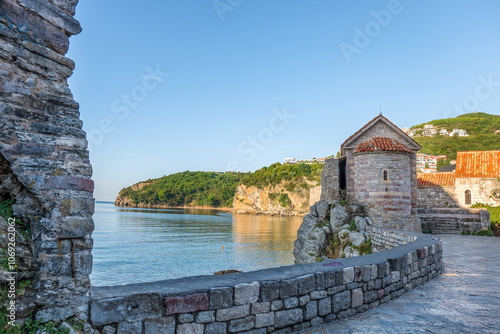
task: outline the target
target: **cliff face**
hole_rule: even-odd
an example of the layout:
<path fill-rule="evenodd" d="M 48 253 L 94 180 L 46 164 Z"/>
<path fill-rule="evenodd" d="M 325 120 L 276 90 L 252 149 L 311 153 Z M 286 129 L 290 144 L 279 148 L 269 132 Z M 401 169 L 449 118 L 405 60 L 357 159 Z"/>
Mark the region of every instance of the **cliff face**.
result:
<path fill-rule="evenodd" d="M 233 209 L 234 213 L 249 214 L 290 215 L 300 215 L 308 212 L 310 205 L 310 188 L 317 186 L 316 182 L 306 181 L 308 189 L 298 186 L 291 191 L 286 189 L 283 183 L 276 186 L 267 186 L 261 189 L 254 186 L 247 187 L 241 183 L 237 188 L 233 203 Z"/>
<path fill-rule="evenodd" d="M 124 207 L 129 207 L 127 206 L 136 207 L 147 207 L 149 206 L 142 205 L 142 206 L 131 203 L 133 202 L 127 197 L 123 197 L 125 196 L 118 195 L 116 199 L 114 204 L 115 206 Z M 135 191 L 140 190 L 145 186 L 150 184 L 153 182 L 139 182 L 130 187 Z"/>

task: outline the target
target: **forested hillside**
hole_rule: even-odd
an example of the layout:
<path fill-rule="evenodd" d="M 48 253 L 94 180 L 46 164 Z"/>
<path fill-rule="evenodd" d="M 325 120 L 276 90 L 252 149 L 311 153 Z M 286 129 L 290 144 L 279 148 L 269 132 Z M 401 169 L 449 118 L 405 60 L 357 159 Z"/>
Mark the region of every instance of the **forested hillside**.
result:
<path fill-rule="evenodd" d="M 445 129 L 450 132 L 454 129 L 461 129 L 466 130 L 469 135 L 468 137 L 448 136 L 435 135 L 431 137 L 418 136 L 421 132 L 417 131 L 417 135 L 414 138 L 422 147 L 421 153 L 436 155 L 445 155 L 450 159 L 456 159 L 456 151 L 463 151 L 500 150 L 500 133 L 494 133 L 500 129 L 500 116 L 483 113 L 472 113 L 458 116 L 454 118 L 436 120 L 411 127 L 414 129 L 423 129 L 424 125 L 431 124 L 440 129 Z"/>
<path fill-rule="evenodd" d="M 227 173 L 205 172 L 193 172 L 187 171 L 162 177 L 162 178 L 146 181 L 135 186 L 131 186 L 123 189 L 116 200 L 115 204 L 121 206 L 126 203 L 133 206 L 139 204 L 155 206 L 198 206 L 221 207 L 232 207 L 232 203 L 236 188 L 246 173 Z"/>

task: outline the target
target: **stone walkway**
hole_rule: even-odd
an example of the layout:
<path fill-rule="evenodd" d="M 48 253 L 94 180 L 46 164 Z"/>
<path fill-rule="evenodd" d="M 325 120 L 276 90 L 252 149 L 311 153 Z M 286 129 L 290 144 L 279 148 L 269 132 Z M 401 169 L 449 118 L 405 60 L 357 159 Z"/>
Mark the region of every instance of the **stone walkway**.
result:
<path fill-rule="evenodd" d="M 442 239 L 445 271 L 442 276 L 423 285 L 397 299 L 348 319 L 305 330 L 298 332 L 303 334 L 336 333 L 472 333 L 500 333 L 500 238 L 488 237 L 444 235 L 436 235 Z"/>

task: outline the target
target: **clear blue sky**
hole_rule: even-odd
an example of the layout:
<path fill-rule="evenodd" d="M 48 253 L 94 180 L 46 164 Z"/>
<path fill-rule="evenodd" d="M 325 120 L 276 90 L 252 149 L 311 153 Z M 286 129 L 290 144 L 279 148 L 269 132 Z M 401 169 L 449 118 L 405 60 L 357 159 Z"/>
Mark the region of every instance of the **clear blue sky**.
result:
<path fill-rule="evenodd" d="M 434 2 L 426 1 L 270 0 L 223 0 L 219 1 L 151 0 L 147 1 L 113 0 L 100 1 L 81 0 L 77 7 L 76 17 L 81 23 L 84 32 L 71 38 L 69 57 L 76 61 L 76 69 L 69 83 L 80 109 L 89 140 L 97 200 L 113 200 L 122 188 L 140 181 L 182 171 L 224 171 L 228 169 L 252 171 L 289 157 L 301 158 L 324 157 L 336 153 L 343 140 L 379 113 L 381 106 L 384 115 L 401 128 L 436 119 L 455 116 L 473 109 L 500 115 L 500 2 L 496 0 L 467 1 L 453 0 Z"/>

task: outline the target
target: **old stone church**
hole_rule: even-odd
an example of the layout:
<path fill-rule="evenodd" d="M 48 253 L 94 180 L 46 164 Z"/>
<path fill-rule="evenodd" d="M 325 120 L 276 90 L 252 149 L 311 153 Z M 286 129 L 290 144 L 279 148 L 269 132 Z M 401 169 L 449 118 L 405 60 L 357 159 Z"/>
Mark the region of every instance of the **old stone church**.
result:
<path fill-rule="evenodd" d="M 374 225 L 409 231 L 421 231 L 421 224 L 417 214 L 417 187 L 416 152 L 421 149 L 421 146 L 381 114 L 380 114 L 344 141 L 341 147 L 341 157 L 327 160 L 323 171 L 321 199 L 331 203 L 344 191 L 352 198 L 366 206 L 368 215 L 373 219 Z"/>

